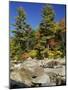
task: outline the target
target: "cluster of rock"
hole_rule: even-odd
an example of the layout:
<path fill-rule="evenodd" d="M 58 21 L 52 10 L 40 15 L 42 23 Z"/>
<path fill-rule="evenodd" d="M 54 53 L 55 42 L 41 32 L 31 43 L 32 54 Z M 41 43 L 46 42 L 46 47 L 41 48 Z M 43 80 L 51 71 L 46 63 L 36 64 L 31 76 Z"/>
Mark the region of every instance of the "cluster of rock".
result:
<path fill-rule="evenodd" d="M 44 86 L 48 86 L 61 85 L 65 85 L 66 83 L 65 66 L 66 66 L 65 63 L 65 59 L 63 58 L 62 60 L 61 58 L 53 60 L 53 59 L 48 60 L 50 59 L 39 60 L 30 58 L 29 58 L 23 62 L 15 63 L 17 64 L 13 63 L 10 62 L 10 67 L 11 65 L 10 70 L 10 79 L 15 81 L 18 82 L 23 83 L 29 87 L 37 87 L 42 86 L 40 87 Z"/>

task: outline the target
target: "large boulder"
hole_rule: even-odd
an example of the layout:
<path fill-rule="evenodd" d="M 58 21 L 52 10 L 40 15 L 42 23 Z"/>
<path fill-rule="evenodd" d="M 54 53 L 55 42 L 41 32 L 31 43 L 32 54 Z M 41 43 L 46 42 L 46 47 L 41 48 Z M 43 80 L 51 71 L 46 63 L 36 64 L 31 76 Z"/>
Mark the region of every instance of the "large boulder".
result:
<path fill-rule="evenodd" d="M 33 72 L 34 72 L 34 70 L 38 65 L 39 67 L 38 61 L 35 59 L 31 59 L 24 61 L 22 65 L 24 68 L 28 69 Z"/>
<path fill-rule="evenodd" d="M 40 86 L 44 86 L 45 84 L 45 86 L 49 85 L 50 81 L 50 79 L 48 75 L 44 73 L 42 74 L 44 75 L 39 76 L 33 80 L 33 83 L 40 85 Z"/>
<path fill-rule="evenodd" d="M 34 58 L 35 59 L 33 59 L 29 57 L 30 58 L 28 58 L 23 62 L 16 64 L 13 66 L 12 64 L 13 69 L 12 67 L 13 71 L 10 73 L 10 77 L 11 79 L 17 81 L 15 82 L 20 82 L 25 84 L 26 85 L 30 87 L 32 86 L 36 87 L 34 86 L 43 86 L 58 85 L 64 85 L 66 80 L 65 77 L 65 59 L 61 59 L 60 60 L 58 59 L 54 59 L 56 60 L 52 59 L 48 60 L 49 59 L 42 60 L 38 60 Z"/>
<path fill-rule="evenodd" d="M 10 77 L 11 79 L 16 81 L 19 82 L 23 83 L 29 86 L 31 86 L 32 82 L 31 84 L 32 80 L 32 72 L 28 70 L 23 68 L 19 69 L 16 68 L 13 72 L 10 73 Z"/>
<path fill-rule="evenodd" d="M 14 80 L 10 79 L 10 89 L 14 89 L 18 88 L 16 89 L 21 88 L 28 88 L 30 87 L 26 85 L 26 84 L 18 82 Z"/>

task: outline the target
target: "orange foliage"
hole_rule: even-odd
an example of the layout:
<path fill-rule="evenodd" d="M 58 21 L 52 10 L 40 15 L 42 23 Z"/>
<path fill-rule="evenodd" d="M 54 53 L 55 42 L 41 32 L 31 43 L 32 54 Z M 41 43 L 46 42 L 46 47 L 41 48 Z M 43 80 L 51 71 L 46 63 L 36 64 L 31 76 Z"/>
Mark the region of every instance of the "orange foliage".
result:
<path fill-rule="evenodd" d="M 61 33 L 62 32 L 65 32 L 66 28 L 66 24 L 65 26 L 66 22 L 65 24 L 65 19 L 64 19 L 60 21 L 59 25 L 62 29 Z"/>
<path fill-rule="evenodd" d="M 54 39 L 49 39 L 47 43 L 50 47 L 53 47 L 59 44 L 59 41 Z"/>
<path fill-rule="evenodd" d="M 25 52 L 25 54 L 24 52 L 21 56 L 21 59 L 26 60 L 29 56 L 29 54 Z"/>

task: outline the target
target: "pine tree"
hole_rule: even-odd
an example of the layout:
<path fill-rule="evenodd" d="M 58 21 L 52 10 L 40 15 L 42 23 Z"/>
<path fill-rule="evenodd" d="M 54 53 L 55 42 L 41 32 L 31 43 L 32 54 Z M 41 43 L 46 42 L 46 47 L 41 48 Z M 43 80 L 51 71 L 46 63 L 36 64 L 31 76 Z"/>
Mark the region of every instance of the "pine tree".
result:
<path fill-rule="evenodd" d="M 53 33 L 52 32 L 51 30 L 52 30 L 54 26 L 54 22 L 55 14 L 53 9 L 52 6 L 48 5 L 44 7 L 42 13 L 42 20 L 40 24 L 40 33 L 45 36 L 46 35 L 47 36 Z"/>
<path fill-rule="evenodd" d="M 54 23 L 55 13 L 51 5 L 47 5 L 43 8 L 42 13 L 42 20 L 40 24 L 40 29 L 39 30 L 41 38 L 40 40 L 41 44 L 45 47 L 43 48 L 48 47 L 47 45 L 47 41 L 52 38 L 54 37 L 53 31 L 54 27 L 55 23 L 54 25 L 55 21 Z"/>
<path fill-rule="evenodd" d="M 50 49 L 53 49 L 55 45 L 55 43 L 57 43 L 57 40 L 55 40 L 56 38 L 55 38 L 55 34 L 56 32 L 55 32 L 56 30 L 55 29 L 59 29 L 55 27 L 58 27 L 54 20 L 55 19 L 55 13 L 52 6 L 51 5 L 46 5 L 43 9 L 42 11 L 42 20 L 39 27 L 40 36 L 41 37 L 39 41 L 40 44 L 39 44 L 41 48 L 41 51 L 40 48 L 39 48 L 40 53 L 42 53 L 42 56 L 45 56 L 47 54 L 47 51 L 46 51 L 47 49 L 50 50 Z M 49 44 L 49 41 L 50 41 L 50 44 Z M 55 42 L 56 41 L 56 42 Z M 45 53 L 46 53 L 46 54 Z M 45 54 L 45 55 L 44 54 Z M 47 57 L 47 56 L 46 57 Z"/>
<path fill-rule="evenodd" d="M 11 31 L 14 33 L 13 40 L 11 40 L 15 43 L 14 44 L 12 48 L 12 53 L 14 49 L 15 51 L 15 55 L 16 59 L 18 57 L 20 57 L 20 55 L 23 51 L 24 52 L 29 49 L 29 44 L 30 40 L 29 39 L 29 35 L 31 32 L 31 28 L 26 22 L 26 15 L 23 9 L 22 8 L 18 8 L 17 10 L 18 16 L 17 14 L 15 25 L 14 23 L 15 30 Z M 18 59 L 19 59 L 20 58 L 18 58 Z"/>

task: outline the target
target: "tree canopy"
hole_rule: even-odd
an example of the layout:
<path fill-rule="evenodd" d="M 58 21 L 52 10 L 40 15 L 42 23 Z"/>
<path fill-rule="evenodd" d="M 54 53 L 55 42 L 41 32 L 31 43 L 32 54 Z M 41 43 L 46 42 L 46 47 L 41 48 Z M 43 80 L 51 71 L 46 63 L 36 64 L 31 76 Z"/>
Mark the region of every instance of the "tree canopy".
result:
<path fill-rule="evenodd" d="M 37 29 L 35 30 L 32 29 L 31 25 L 27 25 L 29 24 L 26 22 L 26 14 L 23 8 L 21 8 L 21 7 L 17 9 L 18 16 L 17 14 L 16 19 L 16 20 L 13 26 L 16 27 L 14 28 L 16 29 L 11 32 L 15 34 L 14 35 L 12 39 L 11 37 L 10 44 L 10 58 L 14 60 L 19 60 L 23 59 L 20 57 L 25 55 L 26 57 L 30 56 L 34 58 L 34 57 L 39 59 L 46 58 L 53 58 L 64 57 L 65 55 L 65 51 L 66 41 L 65 43 L 66 36 L 65 38 L 66 34 L 65 31 L 66 33 L 65 19 L 61 20 L 60 22 L 56 22 L 55 19 L 55 15 L 56 15 L 54 10 L 52 6 L 47 4 L 42 10 L 41 13 L 42 13 L 41 16 L 42 14 L 42 19 L 39 25 L 38 26 L 38 31 Z M 24 54 L 25 52 L 26 54 L 26 55 Z"/>

